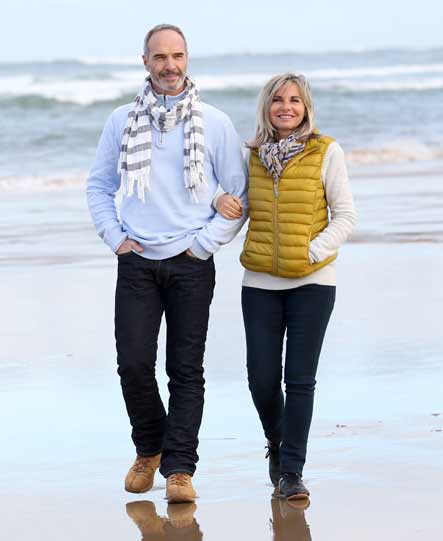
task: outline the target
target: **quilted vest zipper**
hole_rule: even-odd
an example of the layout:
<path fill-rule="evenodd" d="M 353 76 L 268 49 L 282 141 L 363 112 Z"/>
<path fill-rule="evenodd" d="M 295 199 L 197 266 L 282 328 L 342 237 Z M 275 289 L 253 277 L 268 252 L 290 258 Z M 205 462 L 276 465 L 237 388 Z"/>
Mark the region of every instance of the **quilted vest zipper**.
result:
<path fill-rule="evenodd" d="M 273 272 L 276 276 L 278 272 L 278 250 L 279 246 L 278 235 L 278 201 L 279 194 L 278 187 L 278 178 L 276 181 L 274 178 L 273 190 L 274 194 L 273 205 L 274 234 L 274 239 L 273 262 Z"/>

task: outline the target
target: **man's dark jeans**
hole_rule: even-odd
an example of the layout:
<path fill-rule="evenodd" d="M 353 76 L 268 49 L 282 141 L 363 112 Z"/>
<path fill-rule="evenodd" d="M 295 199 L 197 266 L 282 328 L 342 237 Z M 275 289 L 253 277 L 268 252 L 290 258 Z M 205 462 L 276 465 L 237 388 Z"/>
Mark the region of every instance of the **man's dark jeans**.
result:
<path fill-rule="evenodd" d="M 215 282 L 215 271 L 213 258 L 203 261 L 183 253 L 165 260 L 150 260 L 132 252 L 119 256 L 115 311 L 115 329 L 118 369 L 127 410 L 132 427 L 132 437 L 137 453 L 142 456 L 150 456 L 162 452 L 160 471 L 165 477 L 175 472 L 194 473 L 197 460 L 198 435 L 203 411 L 204 393 L 203 361 L 209 314 Z M 169 404 L 167 415 L 162 402 L 155 377 L 158 334 L 163 312 L 165 316 L 167 328 L 166 371 L 169 378 Z"/>
<path fill-rule="evenodd" d="M 242 288 L 242 304 L 247 346 L 247 362 L 249 387 L 267 439 L 277 444 L 281 442 L 280 455 L 282 473 L 302 473 L 306 457 L 307 441 L 312 418 L 316 371 L 325 332 L 335 301 L 335 286 L 327 286 L 311 284 L 302 287 L 286 290 L 269 290 L 247 287 Z M 282 359 L 283 341 L 285 332 L 287 336 L 286 343 L 286 355 L 284 369 L 284 379 L 286 394 L 286 401 L 282 392 Z"/>

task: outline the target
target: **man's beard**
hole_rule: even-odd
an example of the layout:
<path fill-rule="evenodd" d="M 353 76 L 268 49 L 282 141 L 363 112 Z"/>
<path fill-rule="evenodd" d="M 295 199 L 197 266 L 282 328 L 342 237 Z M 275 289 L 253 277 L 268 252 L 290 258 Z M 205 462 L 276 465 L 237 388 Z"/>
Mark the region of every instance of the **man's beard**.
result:
<path fill-rule="evenodd" d="M 161 72 L 158 77 L 154 76 L 151 72 L 151 78 L 155 85 L 163 90 L 170 91 L 174 91 L 180 89 L 184 84 L 186 76 L 183 72 Z M 177 83 L 169 83 L 162 78 L 172 73 L 178 76 Z"/>

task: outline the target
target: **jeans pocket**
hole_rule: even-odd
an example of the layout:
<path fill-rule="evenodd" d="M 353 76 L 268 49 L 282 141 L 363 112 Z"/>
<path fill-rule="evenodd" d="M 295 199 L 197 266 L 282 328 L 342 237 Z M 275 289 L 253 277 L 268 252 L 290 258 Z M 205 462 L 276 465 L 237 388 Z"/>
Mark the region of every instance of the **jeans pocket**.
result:
<path fill-rule="evenodd" d="M 181 254 L 183 255 L 185 259 L 195 262 L 202 263 L 204 263 L 208 260 L 204 260 L 196 256 L 194 256 L 190 255 L 187 251 L 185 251 Z"/>
<path fill-rule="evenodd" d="M 132 250 L 131 251 L 122 253 L 123 254 L 117 254 L 118 259 L 124 258 L 129 256 L 134 253 Z"/>

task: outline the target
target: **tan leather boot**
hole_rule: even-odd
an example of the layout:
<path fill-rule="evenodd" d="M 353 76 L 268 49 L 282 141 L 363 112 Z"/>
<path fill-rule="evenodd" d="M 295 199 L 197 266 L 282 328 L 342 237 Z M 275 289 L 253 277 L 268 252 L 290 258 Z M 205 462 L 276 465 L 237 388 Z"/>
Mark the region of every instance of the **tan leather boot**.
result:
<path fill-rule="evenodd" d="M 178 503 L 195 502 L 196 494 L 192 484 L 192 478 L 189 474 L 183 473 L 174 473 L 167 477 L 166 496 L 168 503 Z"/>
<path fill-rule="evenodd" d="M 153 485 L 155 471 L 159 467 L 161 455 L 161 453 L 156 455 L 148 457 L 137 456 L 137 457 L 133 465 L 130 469 L 125 479 L 125 488 L 128 492 L 137 493 L 142 493 L 151 489 Z"/>

